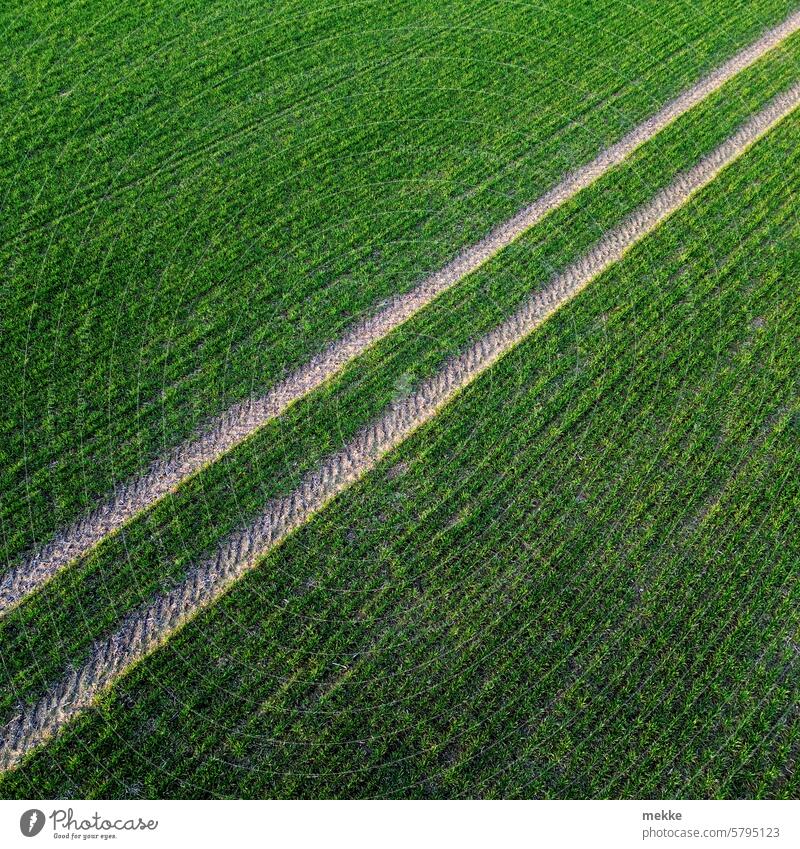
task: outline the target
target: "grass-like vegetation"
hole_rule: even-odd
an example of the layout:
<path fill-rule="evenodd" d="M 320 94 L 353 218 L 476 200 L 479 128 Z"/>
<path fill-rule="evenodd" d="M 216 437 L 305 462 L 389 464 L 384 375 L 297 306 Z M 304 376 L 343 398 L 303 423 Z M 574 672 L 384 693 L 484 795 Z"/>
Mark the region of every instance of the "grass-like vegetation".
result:
<path fill-rule="evenodd" d="M 784 52 L 753 69 L 643 149 L 630 163 L 605 179 L 532 232 L 481 273 L 463 282 L 459 287 L 351 367 L 342 378 L 299 405 L 224 462 L 210 468 L 191 485 L 92 555 L 0 622 L 6 678 L 11 686 L 0 697 L 0 710 L 9 710 L 15 700 L 31 698 L 45 690 L 65 665 L 82 659 L 92 639 L 104 634 L 127 611 L 182 575 L 187 567 L 213 548 L 222 536 L 257 513 L 268 497 L 289 491 L 301 475 L 379 414 L 388 402 L 440 367 L 444 360 L 506 316 L 540 282 L 581 254 L 595 239 L 673 178 L 677 167 L 693 162 L 731 133 L 738 123 L 793 80 L 800 65 L 800 38 Z M 525 275 L 507 272 L 507 256 L 525 265 Z"/>
<path fill-rule="evenodd" d="M 797 274 L 798 127 L 794 117 L 471 389 L 370 477 L 320 516 L 225 599 L 122 682 L 94 716 L 87 716 L 0 786 L 5 795 L 725 795 L 792 795 L 798 635 L 797 543 L 789 529 L 799 492 L 791 461 L 798 433 L 797 309 L 789 283 Z M 636 160 L 544 224 L 320 393 L 59 581 L 3 623 L 4 661 L 18 697 L 34 695 L 126 608 L 174 575 L 315 460 L 470 337 L 503 316 L 522 295 L 723 136 L 791 76 L 797 61 L 789 54 L 764 65 L 640 153 Z"/>
<path fill-rule="evenodd" d="M 788 1 L 646 0 L 637 4 L 571 0 L 546 7 L 521 3 L 354 3 L 318 8 L 248 2 L 195 5 L 163 0 L 153 3 L 28 3 L 2 10 L 0 166 L 2 170 L 0 363 L 5 402 L 0 427 L 0 549 L 4 563 L 94 505 L 100 497 L 231 401 L 268 386 L 380 299 L 411 284 L 645 116 L 788 12 Z"/>

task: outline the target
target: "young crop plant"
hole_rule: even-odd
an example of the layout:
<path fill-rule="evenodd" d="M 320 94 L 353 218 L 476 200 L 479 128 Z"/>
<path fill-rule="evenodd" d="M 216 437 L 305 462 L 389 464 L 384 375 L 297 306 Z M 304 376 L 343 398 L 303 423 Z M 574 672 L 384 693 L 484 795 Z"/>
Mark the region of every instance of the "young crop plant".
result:
<path fill-rule="evenodd" d="M 800 152 L 800 6 L 786 0 L 494 3 L 459 0 L 343 4 L 160 0 L 33 3 L 3 8 L 0 360 L 5 403 L 0 444 L 0 796 L 10 799 L 399 799 L 654 800 L 643 826 L 678 823 L 679 800 L 796 800 L 800 650 L 797 439 L 800 434 L 798 319 Z M 105 820 L 38 806 L 15 814 L 22 836 L 75 821 L 88 833 Z"/>

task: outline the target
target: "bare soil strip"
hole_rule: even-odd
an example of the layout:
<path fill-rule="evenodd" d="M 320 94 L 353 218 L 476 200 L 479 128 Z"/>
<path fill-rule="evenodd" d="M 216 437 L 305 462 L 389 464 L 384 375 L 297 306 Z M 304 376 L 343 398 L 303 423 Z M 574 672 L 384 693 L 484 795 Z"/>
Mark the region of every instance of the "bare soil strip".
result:
<path fill-rule="evenodd" d="M 324 384 L 364 352 L 487 261 L 544 218 L 623 161 L 637 149 L 800 28 L 799 10 L 661 109 L 588 164 L 571 173 L 547 193 L 498 227 L 406 294 L 397 296 L 372 316 L 355 325 L 343 336 L 261 397 L 250 399 L 235 405 L 211 422 L 204 434 L 177 447 L 168 457 L 155 461 L 144 475 L 119 487 L 111 497 L 83 519 L 60 533 L 49 543 L 25 558 L 0 581 L 0 616 L 15 606 L 64 568 L 90 551 L 109 535 L 177 489 L 206 466 L 212 464 L 285 411 L 291 405 Z"/>
<path fill-rule="evenodd" d="M 413 395 L 389 407 L 378 421 L 361 431 L 343 450 L 331 456 L 316 470 L 308 474 L 294 493 L 271 502 L 253 525 L 231 536 L 212 558 L 196 567 L 181 585 L 125 618 L 113 635 L 95 644 L 88 662 L 68 674 L 49 694 L 14 718 L 5 728 L 0 743 L 0 770 L 12 769 L 24 756 L 58 732 L 72 718 L 88 707 L 120 676 L 173 635 L 180 627 L 217 599 L 264 557 L 344 490 L 376 466 L 381 458 L 433 417 L 461 391 L 529 335 L 532 331 L 638 243 L 800 104 L 800 82 L 746 122 L 733 136 L 641 207 L 578 260 L 531 297 L 513 314 L 419 387 Z"/>

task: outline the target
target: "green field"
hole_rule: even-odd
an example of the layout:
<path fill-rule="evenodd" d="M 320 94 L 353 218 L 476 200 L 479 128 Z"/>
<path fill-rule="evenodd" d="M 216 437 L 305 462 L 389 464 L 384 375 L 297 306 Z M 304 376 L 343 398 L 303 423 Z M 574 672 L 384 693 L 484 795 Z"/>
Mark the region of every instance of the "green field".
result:
<path fill-rule="evenodd" d="M 325 8 L 284 6 L 265 15 L 262 4 L 221 2 L 196 8 L 164 0 L 138 4 L 65 4 L 57 15 L 50 4 L 30 4 L 5 12 L 4 124 L 0 153 L 4 176 L 0 258 L 3 284 L 2 377 L 7 390 L 2 433 L 2 551 L 5 560 L 49 536 L 230 402 L 267 387 L 385 296 L 412 284 L 637 122 L 788 12 L 787 0 L 727 3 L 648 0 L 636 5 L 577 0 L 534 11 L 522 4 L 362 4 Z"/>
<path fill-rule="evenodd" d="M 4 797 L 177 796 L 795 797 L 800 644 L 797 445 L 800 432 L 797 278 L 800 117 L 795 114 L 690 203 L 263 563 L 237 587 L 118 683 L 103 701 L 0 782 Z M 408 287 L 789 12 L 791 4 L 651 3 L 571 3 L 536 10 L 524 5 L 362 6 L 325 10 L 281 8 L 262 21 L 257 6 L 186 8 L 172 1 L 155 11 L 66 7 L 57 29 L 45 6 L 4 14 L 16 48 L 4 82 L 4 179 L 2 360 L 9 401 L 4 418 L 2 529 L 6 563 L 59 528 L 231 401 L 267 387 L 386 295 Z M 3 716 L 39 697 L 128 612 L 177 581 L 224 538 L 444 362 L 511 312 L 523 299 L 800 76 L 800 39 L 793 38 L 670 128 L 312 395 L 0 620 Z"/>

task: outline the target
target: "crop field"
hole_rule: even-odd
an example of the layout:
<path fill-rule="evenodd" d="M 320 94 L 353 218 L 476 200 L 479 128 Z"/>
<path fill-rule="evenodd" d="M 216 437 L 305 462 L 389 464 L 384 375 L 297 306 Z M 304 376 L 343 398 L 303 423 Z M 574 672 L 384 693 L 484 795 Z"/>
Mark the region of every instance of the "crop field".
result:
<path fill-rule="evenodd" d="M 787 1 L 569 0 L 539 3 L 302 3 L 72 2 L 11 4 L 3 9 L 0 360 L 5 401 L 0 442 L 0 797 L 797 798 L 800 749 L 800 300 L 800 6 Z"/>

